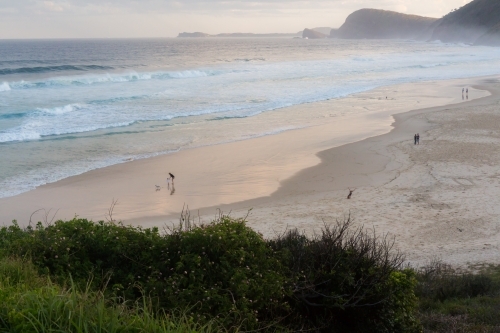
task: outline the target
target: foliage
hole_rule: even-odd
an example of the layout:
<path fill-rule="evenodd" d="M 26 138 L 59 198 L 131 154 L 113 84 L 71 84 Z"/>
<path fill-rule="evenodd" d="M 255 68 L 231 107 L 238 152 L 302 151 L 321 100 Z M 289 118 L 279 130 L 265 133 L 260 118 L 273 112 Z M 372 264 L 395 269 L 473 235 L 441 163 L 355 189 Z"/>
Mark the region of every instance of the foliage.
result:
<path fill-rule="evenodd" d="M 434 262 L 429 265 L 420 269 L 417 273 L 418 285 L 416 289 L 416 293 L 419 299 L 420 317 L 425 332 L 500 332 L 500 267 L 494 266 L 483 268 L 477 273 L 464 272 L 458 271 L 440 262 Z"/>
<path fill-rule="evenodd" d="M 184 307 L 194 304 L 193 311 L 204 314 L 210 314 L 221 318 L 226 325 L 243 323 L 245 328 L 256 328 L 259 320 L 276 318 L 288 311 L 287 303 L 283 302 L 285 278 L 282 273 L 280 262 L 274 258 L 271 250 L 260 235 L 246 226 L 244 221 L 222 217 L 220 220 L 207 226 L 203 226 L 186 231 L 176 231 L 167 238 L 166 246 L 168 250 L 162 259 L 171 272 L 166 279 L 166 291 L 169 307 Z"/>
<path fill-rule="evenodd" d="M 282 303 L 284 278 L 280 273 L 280 263 L 272 257 L 272 253 L 260 235 L 245 226 L 244 221 L 234 221 L 224 216 L 218 221 L 206 226 L 175 230 L 170 234 L 160 235 L 157 228 L 148 229 L 103 222 L 94 223 L 85 219 L 74 219 L 70 221 L 57 221 L 53 225 L 43 226 L 40 222 L 34 229 L 30 228 L 23 231 L 17 224 L 0 230 L 0 244 L 14 255 L 29 256 L 41 274 L 49 274 L 61 284 L 70 277 L 83 289 L 90 277 L 93 289 L 105 289 L 114 296 L 136 300 L 145 295 L 156 298 L 158 306 L 168 310 L 190 307 L 200 320 L 218 318 L 227 325 L 244 325 L 248 328 L 256 327 L 261 319 L 287 312 L 287 305 Z"/>
<path fill-rule="evenodd" d="M 368 234 L 362 229 L 352 229 L 350 218 L 333 226 L 325 226 L 320 234 L 310 239 L 296 230 L 292 230 L 269 242 L 271 246 L 281 257 L 290 277 L 290 302 L 297 316 L 295 325 L 300 328 L 311 328 L 327 332 L 337 331 L 364 332 L 368 330 L 372 332 L 419 332 L 419 326 L 414 314 L 416 307 L 416 299 L 413 293 L 415 281 L 410 271 L 400 270 L 404 258 L 398 253 L 391 254 L 392 243 L 386 238 L 379 239 L 374 235 Z"/>
<path fill-rule="evenodd" d="M 106 299 L 102 293 L 89 291 L 79 292 L 74 288 L 66 289 L 52 283 L 49 279 L 39 276 L 31 263 L 17 259 L 5 258 L 0 260 L 0 332 L 22 333 L 39 332 L 159 332 L 219 332 L 220 328 L 210 323 L 204 326 L 195 323 L 192 317 L 182 316 L 175 317 L 169 316 L 163 311 L 155 312 L 151 304 L 151 299 L 143 298 L 139 301 L 130 303 L 122 302 L 110 298 Z"/>
<path fill-rule="evenodd" d="M 37 274 L 49 277 L 59 285 L 70 285 L 64 290 L 49 283 L 40 288 L 32 288 L 23 300 L 25 309 L 61 307 L 54 295 L 64 291 L 73 305 L 79 297 L 92 298 L 94 307 L 67 310 L 94 313 L 100 305 L 110 315 L 134 318 L 140 313 L 153 313 L 155 318 L 184 309 L 197 323 L 211 323 L 213 319 L 230 331 L 241 329 L 277 330 L 282 329 L 305 330 L 321 332 L 420 332 L 416 317 L 415 278 L 413 272 L 402 268 L 403 256 L 393 250 L 391 241 L 352 227 L 350 219 L 323 228 L 322 233 L 313 237 L 307 237 L 296 230 L 291 230 L 281 236 L 268 240 L 246 226 L 244 221 L 222 216 L 211 224 L 198 226 L 191 225 L 184 215 L 184 224 L 179 228 L 161 234 L 157 228 L 149 229 L 124 225 L 113 221 L 96 223 L 80 218 L 22 229 L 16 224 L 0 229 L 0 249 L 5 254 L 30 259 Z M 113 300 L 110 309 L 103 300 Z M 100 311 L 96 318 L 109 315 Z M 133 303 L 126 307 L 123 300 L 128 300 Z M 150 301 L 141 307 L 144 297 Z M 85 290 L 81 294 L 74 290 Z"/>

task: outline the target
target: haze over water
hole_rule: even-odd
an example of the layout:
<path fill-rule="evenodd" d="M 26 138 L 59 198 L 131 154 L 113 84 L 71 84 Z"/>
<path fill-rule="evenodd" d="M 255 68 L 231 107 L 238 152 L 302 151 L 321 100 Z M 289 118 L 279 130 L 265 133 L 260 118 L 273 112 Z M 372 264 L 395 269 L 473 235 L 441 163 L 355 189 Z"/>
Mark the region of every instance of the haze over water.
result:
<path fill-rule="evenodd" d="M 41 185 L 94 169 L 128 161 L 200 146 L 209 145 L 267 135 L 314 124 L 314 115 L 299 117 L 275 118 L 271 122 L 255 123 L 256 115 L 294 105 L 343 97 L 378 87 L 400 83 L 500 74 L 500 48 L 401 41 L 333 40 L 208 38 L 202 39 L 0 41 L 0 197 L 16 195 Z"/>

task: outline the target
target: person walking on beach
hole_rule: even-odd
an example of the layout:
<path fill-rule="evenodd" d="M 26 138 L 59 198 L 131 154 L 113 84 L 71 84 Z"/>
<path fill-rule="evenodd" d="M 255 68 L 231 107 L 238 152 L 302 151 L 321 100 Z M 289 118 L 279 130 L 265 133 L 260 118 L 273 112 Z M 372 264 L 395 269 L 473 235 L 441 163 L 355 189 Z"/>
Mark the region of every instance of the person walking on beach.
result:
<path fill-rule="evenodd" d="M 419 145 L 419 141 L 420 137 L 418 132 L 416 135 L 416 144 Z"/>
<path fill-rule="evenodd" d="M 414 145 L 418 144 L 417 143 L 417 134 L 415 134 L 414 137 Z"/>
<path fill-rule="evenodd" d="M 466 90 L 466 98 L 468 101 L 468 87 Z"/>
<path fill-rule="evenodd" d="M 171 173 L 169 173 L 170 177 L 172 181 L 172 187 L 174 184 L 174 180 L 175 176 Z"/>

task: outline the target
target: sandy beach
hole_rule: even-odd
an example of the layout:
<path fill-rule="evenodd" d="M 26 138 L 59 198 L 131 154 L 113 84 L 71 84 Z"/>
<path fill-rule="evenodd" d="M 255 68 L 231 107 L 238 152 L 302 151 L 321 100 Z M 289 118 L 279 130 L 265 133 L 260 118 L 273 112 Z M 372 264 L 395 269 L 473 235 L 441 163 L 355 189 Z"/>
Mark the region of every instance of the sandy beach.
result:
<path fill-rule="evenodd" d="M 500 183 L 497 165 L 500 134 L 497 129 L 500 85 L 497 78 L 470 79 L 408 84 L 380 88 L 341 99 L 296 106 L 286 110 L 287 114 L 294 113 L 295 119 L 314 117 L 314 126 L 236 142 L 192 149 L 147 159 L 134 161 L 96 170 L 47 185 L 14 197 L 0 199 L 0 219 L 4 225 L 16 218 L 21 225 L 27 225 L 33 212 L 39 209 L 51 210 L 47 218 L 41 210 L 32 217 L 34 221 L 50 219 L 57 210 L 56 219 L 67 219 L 76 215 L 95 220 L 103 220 L 113 199 L 118 201 L 112 218 L 147 227 L 165 225 L 177 221 L 184 204 L 205 223 L 220 209 L 234 216 L 244 216 L 252 209 L 247 220 L 250 226 L 268 236 L 281 232 L 288 227 L 297 227 L 308 232 L 319 230 L 322 225 L 351 213 L 359 225 L 396 236 L 396 246 L 406 253 L 409 261 L 418 264 L 437 257 L 458 266 L 473 262 L 497 262 L 500 237 L 497 221 L 500 211 L 496 204 Z M 284 114 L 282 109 L 253 117 L 251 126 L 258 126 Z M 168 171 L 175 174 L 175 191 L 167 188 Z M 461 89 L 469 86 L 469 100 L 462 100 Z M 413 145 L 413 134 L 419 132 L 421 137 L 420 146 Z M 341 117 L 331 117 L 331 110 L 347 110 Z M 351 200 L 347 200 L 347 188 L 356 188 Z M 160 191 L 155 191 L 155 185 L 162 186 Z"/>

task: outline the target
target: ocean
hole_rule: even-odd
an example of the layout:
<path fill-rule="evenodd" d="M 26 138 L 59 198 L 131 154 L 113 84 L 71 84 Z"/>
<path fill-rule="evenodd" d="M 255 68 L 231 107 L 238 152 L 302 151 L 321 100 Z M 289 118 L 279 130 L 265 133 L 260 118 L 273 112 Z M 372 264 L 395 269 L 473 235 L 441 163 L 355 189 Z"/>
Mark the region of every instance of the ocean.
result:
<path fill-rule="evenodd" d="M 314 115 L 281 117 L 265 123 L 253 123 L 255 115 L 301 104 L 340 98 L 379 87 L 402 83 L 500 74 L 500 48 L 476 47 L 466 45 L 404 41 L 344 40 L 313 40 L 278 38 L 188 38 L 182 39 L 91 40 L 0 40 L 0 198 L 17 195 L 42 185 L 98 168 L 196 147 L 247 139 L 313 125 Z"/>

